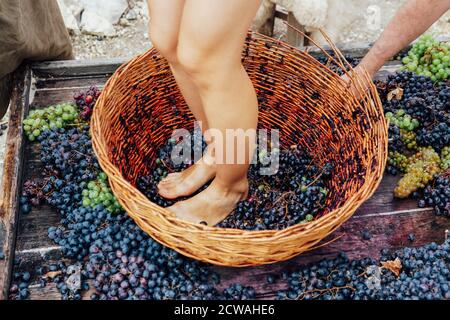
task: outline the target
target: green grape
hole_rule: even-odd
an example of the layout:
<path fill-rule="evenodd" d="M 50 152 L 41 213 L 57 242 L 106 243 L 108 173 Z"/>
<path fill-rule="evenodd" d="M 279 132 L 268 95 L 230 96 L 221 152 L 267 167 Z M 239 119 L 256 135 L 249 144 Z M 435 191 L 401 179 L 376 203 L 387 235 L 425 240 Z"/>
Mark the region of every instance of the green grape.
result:
<path fill-rule="evenodd" d="M 24 120 L 23 125 L 24 132 L 30 141 L 33 141 L 40 136 L 42 132 L 46 131 L 52 128 L 64 128 L 68 124 L 73 123 L 78 117 L 78 113 L 77 109 L 73 105 L 67 104 L 61 104 L 56 106 L 50 106 L 44 109 L 32 110 L 29 113 L 28 117 Z"/>
<path fill-rule="evenodd" d="M 405 112 L 402 108 L 395 113 L 395 115 L 391 112 L 387 112 L 385 115 L 386 117 L 390 122 L 391 123 L 395 125 L 401 129 L 408 131 L 413 131 L 418 128 L 420 124 L 418 120 L 413 118 L 409 115 L 405 113 Z"/>
<path fill-rule="evenodd" d="M 441 169 L 443 170 L 447 170 L 450 166 L 450 146 L 445 146 L 441 151 Z"/>
<path fill-rule="evenodd" d="M 408 149 L 413 150 L 415 150 L 417 146 L 416 138 L 416 134 L 411 130 L 400 129 L 400 133 L 401 139 Z"/>
<path fill-rule="evenodd" d="M 449 46 L 450 46 L 449 42 L 439 42 L 429 35 L 424 35 L 418 39 L 406 56 L 401 60 L 405 67 L 404 70 L 406 70 L 417 73 L 419 75 L 429 77 L 433 81 L 445 81 L 449 76 L 450 72 L 447 71 L 450 61 Z"/>
<path fill-rule="evenodd" d="M 98 175 L 97 180 L 91 181 L 87 184 L 87 189 L 82 190 L 83 202 L 83 206 L 90 206 L 94 207 L 98 205 L 103 205 L 109 212 L 114 213 L 118 213 L 123 210 L 117 200 L 112 193 L 107 181 L 107 176 L 103 171 Z"/>
<path fill-rule="evenodd" d="M 433 148 L 429 147 L 427 148 L 423 148 L 409 159 L 405 171 L 406 173 L 398 183 L 394 191 L 394 195 L 399 198 L 406 198 L 411 194 L 419 189 L 423 188 L 433 179 L 434 175 L 442 171 L 440 166 L 441 162 L 440 155 L 436 153 Z"/>
<path fill-rule="evenodd" d="M 389 164 L 394 167 L 395 167 L 401 171 L 401 172 L 405 172 L 408 165 L 408 158 L 404 155 L 398 152 L 389 152 L 388 159 Z"/>

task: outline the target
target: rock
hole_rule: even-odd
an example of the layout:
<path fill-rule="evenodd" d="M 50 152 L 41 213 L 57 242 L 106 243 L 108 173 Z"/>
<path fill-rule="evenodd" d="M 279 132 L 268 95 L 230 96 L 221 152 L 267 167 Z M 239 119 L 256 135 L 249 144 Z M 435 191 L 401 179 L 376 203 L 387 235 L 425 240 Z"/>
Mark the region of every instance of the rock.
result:
<path fill-rule="evenodd" d="M 63 0 L 57 0 L 65 25 L 68 30 L 73 32 L 75 33 L 79 33 L 80 31 L 77 20 L 76 19 L 69 8 L 68 8 Z"/>
<path fill-rule="evenodd" d="M 139 17 L 140 16 L 142 19 L 147 20 L 149 17 L 149 13 L 147 1 L 144 1 L 136 3 L 136 7 L 135 9 Z"/>
<path fill-rule="evenodd" d="M 77 291 L 81 289 L 81 266 L 79 265 L 72 265 L 67 268 L 67 274 L 70 275 L 66 281 L 67 288 L 71 291 Z"/>
<path fill-rule="evenodd" d="M 81 5 L 84 7 L 84 11 L 83 16 L 85 12 L 92 12 L 102 17 L 111 24 L 117 24 L 124 13 L 128 7 L 128 0 L 80 0 Z"/>
<path fill-rule="evenodd" d="M 79 0 L 62 0 L 72 13 L 72 14 L 78 22 L 78 24 L 81 20 L 81 15 L 84 9 Z"/>
<path fill-rule="evenodd" d="M 136 20 L 138 16 L 135 10 L 134 9 L 130 9 L 126 15 L 125 18 L 128 20 Z"/>
<path fill-rule="evenodd" d="M 81 24 L 82 32 L 88 34 L 102 36 L 115 36 L 115 30 L 112 23 L 103 17 L 95 13 L 90 10 L 85 10 L 82 15 Z"/>
<path fill-rule="evenodd" d="M 119 25 L 123 26 L 125 27 L 130 25 L 130 22 L 125 18 L 121 18 L 119 21 Z"/>

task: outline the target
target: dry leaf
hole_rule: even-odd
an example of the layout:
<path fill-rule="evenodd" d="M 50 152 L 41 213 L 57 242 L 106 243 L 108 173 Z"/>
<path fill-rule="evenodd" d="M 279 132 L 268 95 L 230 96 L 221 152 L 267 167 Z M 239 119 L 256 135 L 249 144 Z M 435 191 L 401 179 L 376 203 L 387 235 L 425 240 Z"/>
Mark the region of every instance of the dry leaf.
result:
<path fill-rule="evenodd" d="M 53 279 L 54 278 L 62 273 L 61 271 L 52 271 L 54 272 L 49 272 L 44 275 L 43 277 L 45 278 L 49 278 Z"/>
<path fill-rule="evenodd" d="M 389 92 L 387 96 L 387 100 L 390 101 L 394 99 L 395 97 L 395 100 L 401 100 L 403 96 L 404 91 L 403 89 L 399 87 Z"/>
<path fill-rule="evenodd" d="M 401 260 L 397 257 L 394 261 L 390 261 L 382 262 L 382 268 L 387 269 L 394 273 L 397 277 L 399 276 L 402 268 Z"/>

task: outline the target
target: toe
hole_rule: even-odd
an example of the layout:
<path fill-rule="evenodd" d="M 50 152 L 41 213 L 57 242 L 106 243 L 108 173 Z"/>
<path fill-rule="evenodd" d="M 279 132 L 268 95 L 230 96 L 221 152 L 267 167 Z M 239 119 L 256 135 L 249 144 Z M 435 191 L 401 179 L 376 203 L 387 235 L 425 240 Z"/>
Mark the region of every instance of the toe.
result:
<path fill-rule="evenodd" d="M 179 178 L 181 174 L 179 173 L 172 173 L 168 175 L 165 178 L 160 181 L 160 183 L 167 183 L 175 180 Z"/>
<path fill-rule="evenodd" d="M 162 186 L 158 188 L 158 194 L 164 198 L 171 200 L 175 199 L 179 197 L 174 189 L 175 188 L 167 188 L 166 186 Z"/>

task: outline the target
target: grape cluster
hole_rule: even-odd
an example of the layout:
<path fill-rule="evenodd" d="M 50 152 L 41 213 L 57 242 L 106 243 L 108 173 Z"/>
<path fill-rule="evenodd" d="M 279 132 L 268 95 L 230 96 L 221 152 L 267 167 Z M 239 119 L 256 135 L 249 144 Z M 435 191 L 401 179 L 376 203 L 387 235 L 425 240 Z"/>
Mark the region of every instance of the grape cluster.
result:
<path fill-rule="evenodd" d="M 248 176 L 250 184 L 248 199 L 239 203 L 235 209 L 218 227 L 248 230 L 264 230 L 283 229 L 295 224 L 309 222 L 322 212 L 328 194 L 327 183 L 332 171 L 331 165 L 326 165 L 321 169 L 313 164 L 311 157 L 301 148 L 293 147 L 284 151 L 261 149 L 256 156 L 259 160 L 271 156 L 272 152 L 276 152 L 279 158 L 279 168 L 276 174 L 270 175 L 261 175 L 262 165 L 260 161 L 250 166 Z M 137 187 L 153 202 L 164 207 L 175 203 L 158 195 L 157 184 L 165 177 L 167 173 L 184 169 L 187 165 L 171 166 L 171 148 L 177 144 L 169 140 L 160 150 L 152 175 L 139 177 Z M 201 149 L 204 145 L 193 146 Z"/>
<path fill-rule="evenodd" d="M 224 298 L 228 300 L 251 300 L 255 298 L 256 294 L 254 288 L 246 286 L 244 286 L 240 284 L 233 284 L 224 290 Z"/>
<path fill-rule="evenodd" d="M 45 191 L 45 201 L 58 210 L 61 220 L 59 225 L 48 229 L 48 237 L 59 245 L 64 256 L 74 260 L 73 264 L 67 266 L 62 263 L 50 265 L 49 270 L 41 270 L 36 273 L 41 274 L 40 284 L 44 286 L 51 281 L 55 283 L 63 299 L 81 299 L 82 293 L 89 289 L 91 283 L 92 299 L 215 299 L 252 298 L 256 295 L 251 288 L 235 287 L 222 291 L 215 288 L 220 279 L 218 275 L 210 271 L 207 265 L 184 257 L 174 251 L 159 244 L 142 231 L 123 211 L 113 214 L 102 204 L 87 207 L 83 206 L 83 190 L 89 189 L 88 185 L 92 180 L 106 182 L 106 176 L 101 172 L 92 150 L 88 126 L 83 128 L 57 129 L 44 132 L 39 139 L 41 146 L 41 160 L 46 167 L 44 180 L 48 181 Z M 11 293 L 17 292 L 14 286 Z"/>
<path fill-rule="evenodd" d="M 401 154 L 404 154 L 407 149 L 402 138 L 400 129 L 396 126 L 392 124 L 390 124 L 388 130 L 388 147 L 390 152 L 397 152 Z"/>
<path fill-rule="evenodd" d="M 412 47 L 407 56 L 402 59 L 403 64 L 405 65 L 404 69 L 415 72 L 419 75 L 422 75 L 431 78 L 432 81 L 442 81 L 447 79 L 450 74 L 450 42 L 439 42 L 429 35 L 424 35 L 418 39 L 416 43 Z"/>
<path fill-rule="evenodd" d="M 388 157 L 388 165 L 389 169 L 387 169 L 390 174 L 395 175 L 397 174 L 397 170 L 398 170 L 403 173 L 407 171 L 406 170 L 408 165 L 408 158 L 404 155 L 398 152 L 389 152 Z"/>
<path fill-rule="evenodd" d="M 435 300 L 450 300 L 450 291 L 449 287 L 450 273 L 448 261 L 450 249 L 450 238 L 441 245 L 432 243 L 419 248 L 406 248 L 393 252 L 386 250 L 381 250 L 381 258 L 379 262 L 369 258 L 357 260 L 349 260 L 345 254 L 340 254 L 336 259 L 323 260 L 315 264 L 304 266 L 293 272 L 283 274 L 283 278 L 287 279 L 288 290 L 278 291 L 277 299 L 304 300 Z M 389 262 L 395 262 L 397 268 L 388 267 Z"/>
<path fill-rule="evenodd" d="M 66 129 L 54 129 L 43 132 L 39 140 L 41 148 L 41 160 L 49 172 L 57 173 L 59 177 L 65 180 L 75 179 L 79 183 L 83 181 L 87 182 L 95 179 L 99 171 L 99 164 L 93 153 L 91 140 L 88 126 Z M 63 185 L 59 181 L 55 187 L 59 188 Z"/>
<path fill-rule="evenodd" d="M 409 72 L 401 72 L 389 76 L 386 81 L 377 82 L 377 86 L 380 97 L 382 101 L 385 112 L 393 114 L 401 110 L 419 122 L 422 127 L 427 127 L 434 124 L 438 121 L 442 121 L 442 114 L 447 114 L 450 107 L 449 96 L 450 98 L 450 89 L 446 83 L 435 84 L 429 79 L 425 77 L 416 75 Z M 397 93 L 395 96 L 393 93 Z"/>
<path fill-rule="evenodd" d="M 393 124 L 401 129 L 405 131 L 413 131 L 418 128 L 420 124 L 418 120 L 413 118 L 403 110 L 401 109 L 394 114 L 388 111 L 385 115 L 388 120 Z"/>
<path fill-rule="evenodd" d="M 12 283 L 9 290 L 9 299 L 12 300 L 24 300 L 28 298 L 30 294 L 29 287 L 31 278 L 31 274 L 28 272 L 15 272 L 13 276 Z"/>
<path fill-rule="evenodd" d="M 219 227 L 249 230 L 280 230 L 296 224 L 311 222 L 323 211 L 329 190 L 327 184 L 332 173 L 332 166 L 328 164 L 321 168 L 314 165 L 310 156 L 302 149 L 295 147 L 286 150 L 282 150 L 279 154 L 279 169 L 276 174 L 267 176 L 260 175 L 260 165 L 252 165 L 248 174 L 250 184 L 248 200 L 239 203 L 233 213 L 217 226 Z"/>
<path fill-rule="evenodd" d="M 438 171 L 435 163 L 429 166 L 421 161 L 412 166 L 413 159 L 406 161 L 416 150 L 430 147 L 437 153 L 441 152 L 441 169 L 445 170 L 448 166 L 448 150 L 450 142 L 450 119 L 448 111 L 450 110 L 450 88 L 447 82 L 435 83 L 429 78 L 409 72 L 399 72 L 388 77 L 386 81 L 377 82 L 377 87 L 385 110 L 386 116 L 390 121 L 389 130 L 389 153 L 386 171 L 391 174 L 406 173 L 408 165 L 412 165 L 409 172 L 400 182 L 395 192 L 397 196 L 405 197 L 411 194 L 416 197 L 420 188 L 424 187 Z M 427 167 L 431 172 L 423 172 Z M 411 125 L 415 119 L 415 126 Z M 436 154 L 434 160 L 437 161 Z"/>
<path fill-rule="evenodd" d="M 114 195 L 108 185 L 107 179 L 107 175 L 102 171 L 98 176 L 97 180 L 91 181 L 87 184 L 87 188 L 82 191 L 83 199 L 83 206 L 88 207 L 95 207 L 101 204 L 111 213 L 118 213 L 123 210 Z"/>
<path fill-rule="evenodd" d="M 401 129 L 400 132 L 401 138 L 404 144 L 408 150 L 416 150 L 417 146 L 417 134 L 412 131 Z"/>
<path fill-rule="evenodd" d="M 29 205 L 38 206 L 44 202 L 45 198 L 45 194 L 43 190 L 47 182 L 43 181 L 36 181 L 28 180 L 24 182 L 22 190 L 22 196 L 19 200 L 22 208 L 22 213 L 29 213 Z"/>
<path fill-rule="evenodd" d="M 441 215 L 445 216 L 450 217 L 450 171 L 448 168 L 446 171 L 438 175 L 424 190 L 423 199 L 419 200 L 419 207 L 433 206 L 437 215 Z"/>
<path fill-rule="evenodd" d="M 441 152 L 441 167 L 443 171 L 447 170 L 450 166 L 450 146 L 447 146 L 443 148 Z"/>
<path fill-rule="evenodd" d="M 422 146 L 429 146 L 433 147 L 436 151 L 440 152 L 444 147 L 450 146 L 450 116 L 447 114 L 441 114 L 441 117 L 436 119 L 436 124 L 428 127 L 424 127 L 419 130 L 417 134 L 417 143 Z"/>
<path fill-rule="evenodd" d="M 93 86 L 84 92 L 79 92 L 74 95 L 74 100 L 80 111 L 80 116 L 83 120 L 87 121 L 91 118 L 94 106 L 101 93 L 101 91 L 97 87 Z"/>
<path fill-rule="evenodd" d="M 28 117 L 24 121 L 23 127 L 26 135 L 30 141 L 36 140 L 41 134 L 41 133 L 50 129 L 59 128 L 64 128 L 68 124 L 72 123 L 76 120 L 78 116 L 78 112 L 76 107 L 70 104 L 59 104 L 61 105 L 51 106 L 44 109 L 30 110 Z"/>
<path fill-rule="evenodd" d="M 406 173 L 398 183 L 394 191 L 394 195 L 399 198 L 405 198 L 407 197 L 419 189 L 423 188 L 432 180 L 434 175 L 440 172 L 440 156 L 430 147 L 422 149 L 408 160 L 408 164 L 406 168 Z"/>

